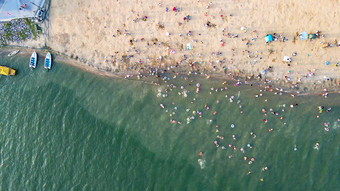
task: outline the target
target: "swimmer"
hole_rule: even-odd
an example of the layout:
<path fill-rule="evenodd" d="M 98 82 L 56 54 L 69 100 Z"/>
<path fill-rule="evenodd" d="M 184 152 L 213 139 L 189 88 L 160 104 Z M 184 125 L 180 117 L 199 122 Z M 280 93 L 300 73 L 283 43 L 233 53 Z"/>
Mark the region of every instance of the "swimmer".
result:
<path fill-rule="evenodd" d="M 234 128 L 236 126 L 233 124 L 231 124 L 231 128 Z"/>
<path fill-rule="evenodd" d="M 298 150 L 296 145 L 294 145 L 294 151 L 297 151 Z"/>
<path fill-rule="evenodd" d="M 319 147 L 320 145 L 317 141 L 315 145 L 313 148 L 317 150 L 319 150 Z"/>

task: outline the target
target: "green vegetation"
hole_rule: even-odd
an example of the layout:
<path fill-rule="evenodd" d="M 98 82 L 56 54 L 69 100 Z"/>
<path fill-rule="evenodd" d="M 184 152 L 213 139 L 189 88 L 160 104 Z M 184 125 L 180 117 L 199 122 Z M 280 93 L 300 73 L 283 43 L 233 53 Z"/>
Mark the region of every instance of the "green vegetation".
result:
<path fill-rule="evenodd" d="M 38 25 L 36 25 L 36 27 L 38 35 L 42 34 L 42 28 Z"/>
<path fill-rule="evenodd" d="M 27 36 L 25 32 L 26 31 L 20 31 L 16 33 L 23 41 L 26 40 Z"/>
<path fill-rule="evenodd" d="M 33 39 L 36 39 L 39 33 L 37 28 L 38 24 L 37 26 L 31 19 L 25 18 L 26 24 L 28 25 L 29 29 L 32 33 L 33 37 Z M 40 27 L 39 27 L 40 29 L 42 28 Z"/>
<path fill-rule="evenodd" d="M 26 18 L 22 19 L 18 19 L 10 21 L 11 22 L 2 23 L 3 28 L 0 32 L 0 45 L 5 45 L 10 41 L 24 41 L 31 38 L 36 39 L 41 33 L 42 35 L 42 28 L 36 24 L 35 24 L 33 20 L 29 18 Z"/>
<path fill-rule="evenodd" d="M 10 29 L 12 25 L 11 23 L 5 23 L 4 28 L 5 28 L 4 32 L 5 30 L 5 35 L 4 33 L 5 38 L 7 38 L 8 39 L 12 37 L 11 29 Z"/>

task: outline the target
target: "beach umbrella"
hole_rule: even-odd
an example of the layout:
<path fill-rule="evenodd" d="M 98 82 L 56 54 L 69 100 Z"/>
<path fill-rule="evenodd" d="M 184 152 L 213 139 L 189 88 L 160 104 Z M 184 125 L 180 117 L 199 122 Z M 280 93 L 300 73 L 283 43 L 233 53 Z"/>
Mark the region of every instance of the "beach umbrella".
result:
<path fill-rule="evenodd" d="M 191 50 L 192 48 L 192 47 L 190 43 L 187 43 L 186 46 L 187 50 Z"/>
<path fill-rule="evenodd" d="M 299 36 L 301 40 L 306 40 L 307 38 L 307 33 L 306 32 L 302 32 L 302 34 L 301 32 Z"/>
<path fill-rule="evenodd" d="M 272 35 L 270 34 L 268 35 L 267 35 L 264 37 L 266 42 L 267 43 L 273 40 Z"/>
<path fill-rule="evenodd" d="M 315 39 L 316 38 L 316 34 L 308 34 L 308 39 Z"/>
<path fill-rule="evenodd" d="M 284 56 L 283 59 L 284 62 L 289 62 L 289 63 L 293 60 L 288 56 Z"/>

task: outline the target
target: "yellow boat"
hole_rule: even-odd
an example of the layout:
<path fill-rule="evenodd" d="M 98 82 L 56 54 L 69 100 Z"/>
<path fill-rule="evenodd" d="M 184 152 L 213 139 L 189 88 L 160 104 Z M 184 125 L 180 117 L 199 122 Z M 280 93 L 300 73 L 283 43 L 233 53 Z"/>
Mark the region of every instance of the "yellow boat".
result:
<path fill-rule="evenodd" d="M 16 72 L 17 71 L 13 69 L 5 66 L 0 66 L 0 74 L 3 75 L 7 75 L 5 76 L 11 75 L 15 75 Z"/>

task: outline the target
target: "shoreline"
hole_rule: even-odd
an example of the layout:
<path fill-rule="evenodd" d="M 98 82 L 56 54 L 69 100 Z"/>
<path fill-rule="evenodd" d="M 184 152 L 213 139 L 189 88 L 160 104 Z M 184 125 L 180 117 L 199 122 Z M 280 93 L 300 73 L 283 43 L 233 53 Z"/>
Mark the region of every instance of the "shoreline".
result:
<path fill-rule="evenodd" d="M 49 2 L 46 19 L 41 25 L 43 34 L 36 40 L 31 40 L 20 43 L 13 43 L 3 48 L 13 48 L 17 47 L 30 48 L 38 47 L 42 50 L 51 47 L 55 61 L 65 62 L 87 71 L 110 77 L 125 78 L 132 75 L 138 79 L 151 74 L 166 73 L 197 74 L 206 77 L 256 83 L 263 87 L 277 88 L 289 92 L 303 93 L 332 91 L 340 93 L 340 67 L 332 66 L 338 63 L 338 50 L 340 35 L 331 31 L 340 29 L 340 16 L 335 14 L 326 19 L 335 21 L 328 24 L 323 17 L 316 17 L 311 21 L 306 18 L 306 13 L 296 14 L 303 9 L 314 15 L 321 13 L 325 10 L 330 11 L 329 7 L 337 6 L 337 4 L 319 2 L 318 9 L 313 8 L 314 1 L 310 0 L 304 3 L 296 2 L 289 2 L 282 0 L 269 4 L 264 0 L 253 2 L 242 0 L 236 2 L 228 3 L 222 1 L 190 0 L 186 2 L 179 1 L 155 3 L 143 0 L 137 0 L 136 4 L 110 0 L 103 2 L 95 2 L 87 0 L 61 0 Z M 304 31 L 309 33 L 321 30 L 317 38 L 303 41 L 299 37 L 298 33 Z M 273 42 L 266 43 L 263 37 L 268 33 L 273 34 Z M 283 62 L 282 57 L 292 55 L 292 62 Z M 275 13 L 266 9 L 264 5 L 280 12 Z M 311 4 L 309 9 L 302 8 L 301 4 Z M 326 49 L 323 44 L 330 44 Z M 74 6 L 78 7 L 75 11 Z"/>
<path fill-rule="evenodd" d="M 283 81 L 280 81 L 276 83 L 267 83 L 263 81 L 254 78 L 246 80 L 249 74 L 245 73 L 235 72 L 231 72 L 227 74 L 215 73 L 211 73 L 210 75 L 204 74 L 193 74 L 196 72 L 187 70 L 182 70 L 184 71 L 163 72 L 162 75 L 174 74 L 183 75 L 194 76 L 198 76 L 202 78 L 208 78 L 205 80 L 214 79 L 232 81 L 241 85 L 256 86 L 261 89 L 272 91 L 282 92 L 287 94 L 291 94 L 295 96 L 321 95 L 325 93 L 333 93 L 340 94 L 340 88 L 338 87 L 326 86 L 327 90 L 328 91 L 324 91 L 325 87 L 315 87 L 321 84 L 302 84 L 308 87 L 313 87 L 313 89 L 299 91 L 299 89 L 295 89 L 289 88 L 289 84 Z M 54 62 L 59 62 L 70 65 L 91 73 L 111 78 L 131 80 L 141 81 L 146 83 L 147 81 L 143 76 L 150 77 L 156 77 L 154 76 L 147 76 L 147 73 L 140 73 L 136 72 L 134 73 L 126 71 L 122 72 L 115 73 L 114 71 L 109 71 L 102 68 L 89 65 L 88 64 L 75 59 L 57 51 L 50 50 Z M 44 55 L 49 49 L 44 48 L 24 47 L 15 45 L 8 45 L 0 48 L 0 50 L 6 54 L 14 50 L 20 50 L 19 54 L 30 56 L 32 50 L 37 50 L 44 51 Z M 136 76 L 142 76 L 140 79 Z"/>

